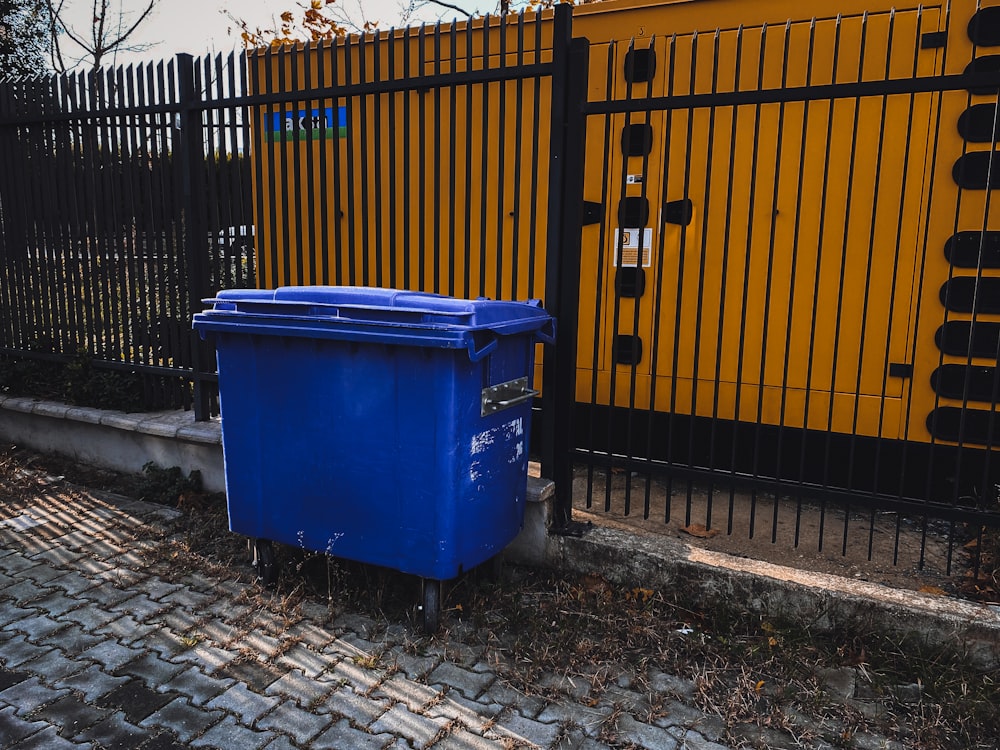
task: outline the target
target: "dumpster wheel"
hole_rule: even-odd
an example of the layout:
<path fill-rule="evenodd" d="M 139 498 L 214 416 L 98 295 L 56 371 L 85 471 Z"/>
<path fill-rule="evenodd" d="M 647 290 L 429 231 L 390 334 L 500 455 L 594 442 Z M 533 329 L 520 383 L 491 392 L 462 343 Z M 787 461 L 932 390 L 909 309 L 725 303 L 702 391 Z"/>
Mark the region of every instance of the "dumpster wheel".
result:
<path fill-rule="evenodd" d="M 263 586 L 268 587 L 276 584 L 278 577 L 278 567 L 272 542 L 266 539 L 249 539 L 248 544 L 251 555 L 251 564 L 256 573 L 258 582 Z"/>
<path fill-rule="evenodd" d="M 425 578 L 423 582 L 423 596 L 421 610 L 423 632 L 433 634 L 437 632 L 440 622 L 441 582 L 436 579 Z"/>

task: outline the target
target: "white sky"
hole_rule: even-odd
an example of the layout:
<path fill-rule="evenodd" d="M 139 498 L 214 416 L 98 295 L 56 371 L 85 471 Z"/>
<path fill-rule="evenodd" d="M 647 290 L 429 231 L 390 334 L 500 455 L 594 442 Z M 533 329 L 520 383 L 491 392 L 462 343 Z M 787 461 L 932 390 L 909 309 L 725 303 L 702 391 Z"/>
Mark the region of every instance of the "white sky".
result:
<path fill-rule="evenodd" d="M 153 12 L 132 38 L 135 42 L 153 45 L 143 52 L 121 54 L 114 60 L 107 60 L 107 64 L 120 64 L 171 57 L 180 52 L 188 52 L 197 56 L 207 52 L 227 52 L 242 48 L 239 30 L 222 11 L 229 10 L 234 16 L 246 20 L 251 27 L 275 27 L 274 19 L 283 11 L 309 0 L 161 0 Z M 365 17 L 371 20 L 378 20 L 383 28 L 399 25 L 401 0 L 337 0 L 338 4 L 350 12 L 352 18 Z M 416 21 L 451 20 L 457 12 L 426 3 L 418 12 Z M 451 4 L 473 11 L 493 12 L 497 6 L 495 0 L 446 0 Z M 92 7 L 92 0 L 66 0 L 74 16 L 86 18 Z M 146 0 L 111 0 L 112 8 L 117 9 L 120 3 L 128 14 L 145 6 Z M 67 66 L 76 58 L 67 39 L 64 43 L 64 54 L 68 53 Z"/>

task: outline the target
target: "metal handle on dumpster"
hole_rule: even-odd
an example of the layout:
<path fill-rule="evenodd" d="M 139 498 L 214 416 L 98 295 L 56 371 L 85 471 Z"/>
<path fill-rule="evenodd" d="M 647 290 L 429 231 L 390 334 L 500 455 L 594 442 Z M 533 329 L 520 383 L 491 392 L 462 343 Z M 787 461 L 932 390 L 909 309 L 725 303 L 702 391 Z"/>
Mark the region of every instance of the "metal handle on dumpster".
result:
<path fill-rule="evenodd" d="M 529 387 L 527 377 L 522 377 L 499 385 L 487 387 L 482 390 L 481 410 L 481 417 L 496 413 L 523 403 L 539 395 L 540 392 Z"/>

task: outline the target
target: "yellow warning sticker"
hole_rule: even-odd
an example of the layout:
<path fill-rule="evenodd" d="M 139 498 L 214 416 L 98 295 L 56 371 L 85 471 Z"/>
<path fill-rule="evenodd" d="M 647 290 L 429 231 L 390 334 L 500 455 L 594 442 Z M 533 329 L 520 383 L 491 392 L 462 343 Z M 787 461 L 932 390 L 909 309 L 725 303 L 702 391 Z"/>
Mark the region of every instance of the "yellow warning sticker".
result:
<path fill-rule="evenodd" d="M 613 254 L 614 265 L 620 267 L 637 267 L 640 263 L 640 249 L 641 251 L 641 266 L 650 268 L 651 262 L 652 228 L 616 228 L 614 237 Z"/>

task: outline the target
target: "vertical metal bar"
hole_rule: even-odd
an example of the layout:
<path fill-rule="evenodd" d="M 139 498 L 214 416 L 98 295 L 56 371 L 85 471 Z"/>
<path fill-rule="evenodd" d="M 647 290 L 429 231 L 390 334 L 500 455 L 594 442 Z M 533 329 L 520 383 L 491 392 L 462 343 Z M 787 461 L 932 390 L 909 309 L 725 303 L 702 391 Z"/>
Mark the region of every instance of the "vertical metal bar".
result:
<path fill-rule="evenodd" d="M 775 153 L 774 180 L 770 213 L 770 225 L 768 241 L 768 255 L 763 320 L 762 324 L 757 409 L 754 431 L 753 463 L 752 474 L 755 484 L 760 475 L 761 429 L 764 418 L 764 401 L 767 384 L 766 371 L 768 340 L 770 329 L 770 315 L 774 262 L 778 207 L 782 172 L 781 168 L 785 109 L 786 104 L 782 101 L 779 105 Z M 782 88 L 787 88 L 791 21 L 785 27 L 782 63 Z M 779 507 L 779 499 L 776 492 L 774 499 L 771 538 L 772 544 L 776 542 Z M 756 497 L 755 492 L 752 496 L 752 506 Z M 776 473 L 775 480 L 780 479 L 780 474 Z M 755 532 L 751 522 L 751 535 Z M 781 427 L 779 422 L 779 435 Z"/>
<path fill-rule="evenodd" d="M 479 220 L 480 230 L 478 254 L 480 261 L 478 295 L 487 295 L 486 280 L 486 272 L 491 255 L 488 251 L 487 225 L 489 190 L 487 181 L 483 179 L 480 189 L 480 205 Z M 490 83 L 484 82 L 481 87 L 482 91 L 481 120 L 480 119 L 483 142 L 480 175 L 491 175 L 489 159 L 490 148 L 487 144 L 490 120 Z M 482 34 L 482 71 L 487 71 L 490 67 L 490 29 L 492 18 L 488 13 L 483 19 Z"/>
<path fill-rule="evenodd" d="M 885 143 L 885 130 L 888 105 L 888 96 L 883 96 L 880 119 L 880 129 L 876 155 L 867 259 L 865 286 L 863 297 L 857 372 L 855 384 L 855 400 L 852 419 L 852 433 L 850 437 L 847 479 L 846 483 L 848 490 L 854 487 L 854 474 L 863 373 L 863 368 L 868 328 L 867 323 L 871 289 L 874 246 L 881 195 L 879 190 Z M 889 13 L 888 36 L 886 45 L 884 74 L 886 81 L 890 79 L 895 22 L 895 9 Z M 872 504 L 869 517 L 868 560 L 872 559 L 876 513 L 874 504 Z M 891 341 L 887 333 L 886 344 L 887 354 Z M 883 370 L 883 391 L 887 371 Z M 876 436 L 877 442 L 882 438 L 880 430 Z M 891 333 L 891 312 L 888 329 Z M 895 265 L 894 263 L 893 285 L 895 281 Z M 844 543 L 845 555 L 847 541 L 845 537 Z M 890 290 L 891 295 L 894 291 L 894 285 Z"/>
<path fill-rule="evenodd" d="M 544 397 L 542 461 L 542 474 L 553 479 L 557 487 L 553 522 L 557 527 L 569 523 L 572 513 L 572 498 L 576 356 L 576 338 L 579 300 L 580 256 L 586 118 L 582 115 L 586 99 L 586 77 L 572 72 L 589 70 L 587 40 L 572 38 L 572 19 L 569 7 L 561 5 L 554 10 L 553 29 L 552 121 L 549 172 L 549 216 L 559 219 L 550 223 L 547 231 L 546 280 L 546 305 L 557 317 L 560 327 L 558 345 L 546 347 L 543 369 Z"/>
<path fill-rule="evenodd" d="M 334 226 L 334 236 L 332 252 L 334 258 L 333 269 L 334 276 L 333 283 L 340 285 L 344 283 L 344 256 L 352 251 L 349 244 L 345 246 L 345 234 L 344 223 L 354 221 L 345 212 L 342 206 L 344 190 L 343 184 L 343 169 L 340 146 L 344 145 L 345 159 L 349 162 L 351 157 L 348 137 L 352 129 L 352 123 L 347 98 L 341 106 L 339 97 L 331 100 L 332 110 L 336 119 L 334 143 L 332 149 L 332 190 L 329 204 L 325 204 L 328 212 L 332 213 L 332 222 Z M 334 87 L 340 86 L 342 79 L 344 87 L 350 84 L 349 66 L 346 61 L 350 53 L 349 40 L 330 42 L 330 70 L 328 76 L 329 84 Z M 346 132 L 342 134 L 340 129 L 341 115 L 341 107 L 343 107 Z M 325 256 L 329 257 L 332 249 L 327 245 Z M 348 184 L 346 191 L 349 195 L 352 188 Z M 331 180 L 323 179 L 324 185 Z M 329 220 L 323 223 L 330 224 Z"/>
<path fill-rule="evenodd" d="M 824 486 L 829 484 L 829 474 L 832 437 L 834 432 L 835 397 L 837 390 L 837 377 L 840 354 L 840 338 L 844 304 L 844 286 L 849 244 L 849 236 L 852 223 L 852 200 L 857 161 L 858 129 L 861 105 L 861 96 L 854 99 L 854 113 L 845 205 L 844 237 L 841 251 L 837 309 L 835 319 L 832 364 L 831 398 L 827 418 L 826 447 L 824 461 L 823 482 Z M 862 26 L 857 77 L 858 82 L 863 81 L 863 70 L 867 44 L 868 17 L 867 12 L 862 15 Z M 842 554 L 846 555 L 846 545 L 850 515 L 850 503 L 846 501 L 843 510 L 844 523 L 842 541 Z"/>
<path fill-rule="evenodd" d="M 204 246 L 206 234 L 205 219 L 203 210 L 204 200 L 203 168 L 205 159 L 199 89 L 196 84 L 194 58 L 186 53 L 176 56 L 181 113 L 181 135 L 180 152 L 185 225 L 184 242 L 185 255 L 188 272 L 188 310 L 197 310 L 205 293 L 204 282 L 206 276 Z M 209 418 L 208 394 L 202 377 L 205 348 L 195 341 L 191 351 L 194 374 L 194 399 L 195 419 L 201 421 Z"/>
<path fill-rule="evenodd" d="M 457 289 L 456 277 L 457 271 L 456 235 L 457 231 L 457 161 L 458 157 L 457 138 L 457 84 L 453 83 L 449 86 L 449 111 L 448 146 L 447 150 L 449 165 L 448 196 L 448 235 L 449 265 L 447 294 L 455 297 Z M 453 74 L 457 73 L 458 65 L 457 38 L 457 22 L 452 22 L 449 27 L 449 44 L 450 48 L 449 71 Z M 467 143 L 471 140 L 471 133 L 466 129 L 463 134 Z M 466 268 L 464 272 L 467 278 L 468 272 Z"/>
<path fill-rule="evenodd" d="M 402 289 L 414 289 L 411 278 L 412 228 L 411 187 L 412 147 L 413 137 L 411 127 L 412 111 L 414 97 L 419 97 L 420 93 L 410 90 L 405 90 L 402 95 L 403 99 L 403 125 L 401 135 L 403 143 L 402 163 L 403 167 L 403 215 L 402 238 L 403 260 Z M 410 79 L 411 73 L 412 41 L 416 32 L 408 28 L 405 32 L 405 41 L 403 47 L 403 80 Z"/>
<path fill-rule="evenodd" d="M 383 287 L 383 274 L 385 263 L 385 241 L 383 230 L 385 223 L 383 203 L 384 188 L 383 177 L 386 171 L 383 161 L 382 134 L 389 131 L 391 139 L 391 124 L 387 129 L 383 123 L 383 97 L 392 98 L 393 93 L 384 94 L 373 94 L 372 99 L 373 104 L 372 129 L 374 145 L 372 170 L 374 193 L 374 246 L 372 251 L 374 267 L 374 278 L 368 281 L 378 287 Z M 382 33 L 375 31 L 371 43 L 372 53 L 373 81 L 383 81 L 391 77 L 391 71 L 384 71 L 382 67 Z"/>
<path fill-rule="evenodd" d="M 750 274 L 752 266 L 756 200 L 756 183 L 760 154 L 761 106 L 758 102 L 755 106 L 751 176 L 750 197 L 747 215 L 747 236 L 744 260 L 744 272 L 741 307 L 743 314 L 741 321 L 739 337 L 734 415 L 734 432 L 732 441 L 731 470 L 733 477 L 733 484 L 730 489 L 730 503 L 734 501 L 735 485 L 738 463 L 739 430 L 741 422 L 740 411 L 744 384 L 743 377 L 743 364 L 746 345 L 747 327 L 746 312 L 748 308 Z M 761 26 L 760 39 L 760 48 L 757 72 L 757 91 L 762 91 L 764 87 L 764 71 L 767 25 Z M 755 522 L 757 489 L 755 484 L 751 490 L 751 500 L 749 514 L 749 537 L 753 539 Z"/>
<path fill-rule="evenodd" d="M 710 226 L 709 218 L 711 214 L 712 167 L 715 148 L 716 107 L 712 105 L 709 109 L 709 117 L 705 175 L 705 187 L 703 199 L 699 275 L 697 298 L 698 302 L 695 329 L 695 344 L 693 354 L 692 395 L 692 413 L 688 439 L 689 443 L 688 462 L 689 468 L 693 468 L 695 460 L 695 421 L 697 414 L 699 374 L 698 369 L 700 360 L 703 301 L 705 285 L 706 264 L 709 246 L 708 237 Z M 721 32 L 718 28 L 714 33 L 713 48 L 713 59 L 711 92 L 714 96 L 718 91 Z M 712 529 L 713 496 L 710 490 L 706 495 L 705 524 L 706 529 Z M 723 283 L 720 309 L 719 326 L 720 336 L 723 329 L 724 320 L 721 310 L 724 304 L 725 284 Z M 691 504 L 691 490 L 692 480 L 688 479 L 688 508 Z M 689 193 L 686 185 L 684 192 L 684 197 Z M 714 469 L 714 465 L 710 463 L 708 469 Z M 653 369 L 654 379 L 657 372 Z M 723 266 L 723 275 L 727 270 Z M 729 159 L 732 162 L 732 151 Z M 717 361 L 716 370 L 720 366 Z"/>
<path fill-rule="evenodd" d="M 389 287 L 396 288 L 398 282 L 400 254 L 398 248 L 401 240 L 398 235 L 397 204 L 398 189 L 397 182 L 398 163 L 397 158 L 397 111 L 396 104 L 397 98 L 402 99 L 405 111 L 407 92 L 392 91 L 388 95 L 388 124 L 386 129 L 388 142 L 388 184 L 389 220 L 388 225 L 389 267 Z M 389 34 L 388 59 L 388 78 L 394 83 L 397 79 L 395 51 L 402 36 L 393 29 Z M 404 57 L 407 48 L 404 43 Z"/>
<path fill-rule="evenodd" d="M 296 221 L 306 224 L 300 231 L 300 238 L 303 232 L 306 236 L 306 243 L 299 253 L 309 259 L 307 275 L 300 277 L 299 283 L 313 285 L 320 284 L 318 254 L 325 253 L 325 249 L 317 248 L 317 236 L 316 225 L 320 215 L 316 199 L 316 161 L 313 157 L 313 143 L 319 141 L 321 150 L 326 127 L 325 112 L 320 103 L 312 98 L 312 92 L 323 83 L 316 79 L 314 69 L 317 59 L 323 52 L 314 45 L 309 45 L 297 52 L 303 61 L 303 91 L 306 95 L 301 104 L 303 109 L 306 127 L 301 135 L 306 144 L 301 142 L 296 143 L 296 154 L 305 149 L 305 214 L 297 217 Z M 301 184 L 297 175 L 296 184 Z M 313 117 L 314 106 L 316 113 Z"/>
<path fill-rule="evenodd" d="M 531 164 L 529 219 L 529 253 L 527 297 L 532 298 L 537 297 L 535 273 L 537 263 L 540 259 L 537 247 L 538 214 L 540 207 L 538 198 L 540 169 L 539 168 L 539 148 L 541 139 L 537 137 L 531 139 Z M 532 122 L 531 133 L 541 133 L 541 98 L 542 80 L 541 76 L 535 76 L 532 80 L 533 92 Z M 533 20 L 535 32 L 533 51 L 533 57 L 535 64 L 541 63 L 543 23 L 540 12 L 536 11 Z"/>
<path fill-rule="evenodd" d="M 441 115 L 441 85 L 433 85 L 433 102 L 432 177 L 433 181 L 432 194 L 434 203 L 431 215 L 433 223 L 432 227 L 433 281 L 432 290 L 436 293 L 442 292 L 441 277 L 441 224 L 443 213 L 441 186 L 442 182 L 441 162 L 442 158 L 441 137 L 442 130 Z M 433 39 L 433 67 L 436 77 L 441 75 L 441 25 L 440 21 L 434 26 Z M 453 268 L 448 268 L 449 274 L 453 272 Z"/>
<path fill-rule="evenodd" d="M 779 418 L 779 429 L 777 445 L 777 461 L 776 476 L 780 481 L 788 389 L 788 378 L 792 345 L 792 331 L 794 320 L 796 287 L 803 201 L 799 199 L 796 204 L 791 254 L 792 253 L 789 288 L 790 290 L 785 332 L 785 347 Z M 798 181 L 796 191 L 797 196 L 803 196 L 809 127 L 810 101 L 806 99 L 803 103 L 803 122 L 798 164 Z M 810 23 L 805 85 L 807 88 L 812 86 L 816 35 L 816 19 L 814 16 Z M 801 490 L 796 493 L 796 506 L 793 539 L 793 547 L 798 548 L 800 538 L 803 498 Z M 804 445 L 808 434 L 808 411 L 804 411 L 801 440 Z"/>
<path fill-rule="evenodd" d="M 603 319 L 606 314 L 603 304 L 603 294 L 598 294 L 594 304 L 594 325 L 593 340 L 594 344 L 591 362 L 591 383 L 587 430 L 587 444 L 588 449 L 586 507 L 592 507 L 594 488 L 595 461 L 598 452 L 596 441 L 595 413 L 598 399 L 598 375 L 601 364 L 600 355 L 600 343 L 603 333 Z M 609 204 L 610 182 L 610 160 L 603 157 L 600 182 L 601 188 L 601 197 L 600 204 L 603 214 L 599 223 L 598 242 L 598 257 L 595 278 L 596 288 L 602 290 L 605 282 L 605 274 L 611 272 L 606 269 L 606 245 L 611 212 Z M 614 68 L 616 44 L 607 45 L 605 72 L 605 100 L 611 100 L 614 88 L 615 72 Z M 612 115 L 606 114 L 603 121 L 604 135 L 602 154 L 610 154 L 611 143 Z"/>
<path fill-rule="evenodd" d="M 498 137 L 495 145 L 498 159 L 496 175 L 497 197 L 495 208 L 496 212 L 496 255 L 494 299 L 503 299 L 503 284 L 505 245 L 505 224 L 507 181 L 505 173 L 507 150 L 506 138 Z M 499 43 L 498 70 L 503 71 L 507 66 L 507 39 L 508 15 L 499 15 L 497 28 Z M 504 78 L 496 82 L 498 93 L 498 121 L 501 134 L 507 127 L 507 80 Z"/>
<path fill-rule="evenodd" d="M 612 499 L 613 467 L 612 460 L 614 440 L 614 429 L 617 406 L 618 367 L 612 350 L 610 369 L 609 404 L 606 436 L 608 451 L 604 474 L 604 508 L 606 512 L 611 510 Z M 611 334 L 612 340 L 616 342 L 620 326 L 621 310 L 621 296 L 613 293 L 612 322 Z M 618 184 L 618 192 L 619 202 L 624 201 L 628 167 L 627 160 L 623 155 Z M 624 232 L 619 231 L 615 249 L 615 267 L 620 268 L 623 262 L 624 246 Z M 625 101 L 632 99 L 633 81 L 628 77 L 625 87 Z M 631 111 L 626 111 L 624 117 L 624 129 L 630 127 Z M 626 59 L 635 49 L 635 41 L 633 37 L 629 43 Z M 630 506 L 628 497 L 625 497 L 624 514 L 629 515 Z M 619 215 L 612 206 L 607 206 L 608 216 Z M 613 282 L 609 268 L 609 284 Z"/>
<path fill-rule="evenodd" d="M 523 75 L 518 75 L 515 82 L 514 127 L 515 132 L 513 188 L 512 203 L 510 215 L 512 219 L 511 240 L 511 282 L 509 299 L 514 300 L 518 299 L 519 261 L 519 253 L 521 220 L 522 168 L 523 154 L 524 110 L 523 101 L 524 79 Z M 517 16 L 516 43 L 516 65 L 520 68 L 524 63 L 524 28 L 525 12 L 521 11 Z"/>
<path fill-rule="evenodd" d="M 720 298 L 719 329 L 716 344 L 713 392 L 713 408 L 711 422 L 709 444 L 709 466 L 715 469 L 716 447 L 719 419 L 718 409 L 720 401 L 722 357 L 724 341 L 726 302 L 728 295 L 728 282 L 729 252 L 733 212 L 733 190 L 728 190 L 727 195 L 722 248 L 722 272 L 720 282 Z M 739 107 L 734 105 L 732 109 L 732 121 L 730 131 L 728 180 L 727 185 L 734 184 L 739 113 Z M 735 45 L 734 80 L 733 91 L 737 93 L 740 89 L 740 78 L 742 67 L 743 39 L 743 29 L 742 25 L 736 29 Z M 735 508 L 735 496 L 731 488 L 727 518 L 727 534 L 732 534 Z M 709 482 L 708 495 L 710 503 L 714 497 L 715 475 Z M 735 426 L 738 420 L 738 413 L 733 420 L 733 439 L 735 439 Z M 706 201 L 709 188 L 706 186 Z"/>
<path fill-rule="evenodd" d="M 336 99 L 325 97 L 317 100 L 316 104 L 324 122 L 318 135 L 318 153 L 315 166 L 318 191 L 319 246 L 313 251 L 318 253 L 318 262 L 319 266 L 316 276 L 319 284 L 328 285 L 332 283 L 330 257 L 334 250 L 330 244 L 331 222 L 335 228 L 339 209 L 335 202 L 331 205 L 329 185 L 330 181 L 330 165 L 327 151 L 332 145 L 333 151 L 339 151 L 340 129 L 339 107 Z M 328 55 L 333 58 L 337 51 L 337 43 L 321 40 L 315 46 L 316 71 L 315 85 L 320 88 L 330 87 L 334 85 L 327 72 L 326 59 Z M 328 102 L 330 111 L 330 120 L 326 122 L 325 117 Z"/>
<path fill-rule="evenodd" d="M 465 209 L 464 256 L 464 278 L 463 297 L 470 298 L 472 294 L 472 249 L 473 155 L 474 109 L 473 105 L 476 88 L 470 84 L 463 86 L 466 100 L 466 107 L 464 129 L 466 146 L 464 167 L 465 171 L 464 207 Z M 466 46 L 465 66 L 467 73 L 472 74 L 474 67 L 474 57 L 473 53 L 474 41 L 474 24 L 471 18 L 466 24 L 465 42 Z M 481 251 L 477 254 L 481 266 L 485 260 Z M 485 43 L 486 36 L 484 31 L 482 37 Z M 479 180 L 481 186 L 485 180 Z"/>
<path fill-rule="evenodd" d="M 358 204 L 355 210 L 349 211 L 352 223 L 356 220 L 360 225 L 360 248 L 351 242 L 351 254 L 360 254 L 360 278 L 352 278 L 351 284 L 371 285 L 369 258 L 371 254 L 369 229 L 373 212 L 370 204 L 369 163 L 369 129 L 367 113 L 370 99 L 374 96 L 365 94 L 356 98 L 359 125 L 358 154 L 349 160 L 349 169 L 356 164 L 357 174 L 350 181 L 352 197 L 355 192 L 358 197 Z M 357 83 L 368 83 L 367 49 L 366 34 L 362 33 L 356 37 L 358 54 L 357 71 Z M 359 180 L 358 190 L 354 190 L 355 180 Z M 377 129 L 374 137 L 378 139 Z"/>
<path fill-rule="evenodd" d="M 822 281 L 822 265 L 831 165 L 831 156 L 836 98 L 830 98 L 826 132 L 826 142 L 821 193 L 817 253 L 812 298 L 812 310 L 810 326 L 810 340 L 807 361 L 804 412 L 808 421 L 810 398 L 812 393 L 813 371 L 819 308 L 817 302 Z M 842 29 L 842 18 L 838 15 L 836 22 L 831 77 L 831 83 L 836 83 L 839 69 L 840 46 Z M 824 536 L 826 511 L 826 500 L 821 498 L 818 534 L 818 551 L 822 552 Z M 799 475 L 800 485 L 805 485 L 806 478 L 807 440 L 803 440 L 799 459 Z M 831 404 L 833 397 L 833 378 L 831 374 Z"/>
<path fill-rule="evenodd" d="M 418 119 L 417 129 L 418 137 L 418 214 L 417 219 L 418 235 L 417 239 L 418 263 L 416 289 L 422 291 L 427 289 L 426 267 L 427 251 L 427 219 L 428 215 L 427 198 L 427 109 L 426 105 L 427 89 L 418 91 L 417 113 Z M 425 27 L 421 26 L 417 31 L 418 45 L 417 76 L 424 76 L 427 68 L 426 53 L 426 38 Z"/>
<path fill-rule="evenodd" d="M 288 148 L 292 149 L 291 164 L 292 170 L 290 186 L 288 180 L 287 161 L 282 173 L 286 193 L 292 192 L 292 213 L 284 215 L 286 229 L 292 243 L 286 246 L 286 254 L 293 255 L 295 274 L 290 283 L 301 285 L 306 283 L 305 261 L 308 250 L 304 245 L 305 224 L 311 223 L 312 218 L 303 213 L 303 183 L 302 151 L 309 148 L 310 131 L 302 127 L 308 120 L 309 111 L 308 102 L 302 96 L 302 86 L 300 78 L 300 67 L 304 69 L 308 67 L 309 50 L 292 47 L 285 53 L 289 63 L 289 87 L 282 92 L 292 92 L 296 94 L 288 103 L 293 126 L 291 144 L 287 140 L 284 144 L 282 154 L 287 154 Z"/>

